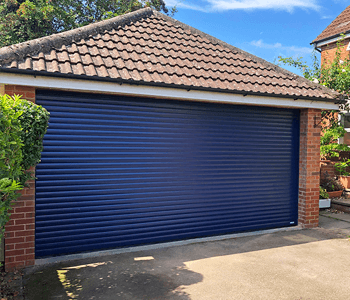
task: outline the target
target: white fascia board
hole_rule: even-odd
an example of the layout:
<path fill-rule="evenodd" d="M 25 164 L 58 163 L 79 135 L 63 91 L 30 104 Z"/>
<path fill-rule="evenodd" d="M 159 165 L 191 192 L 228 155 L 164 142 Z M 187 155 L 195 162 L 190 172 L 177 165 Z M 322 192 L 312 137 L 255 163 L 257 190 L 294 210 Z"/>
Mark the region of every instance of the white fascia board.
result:
<path fill-rule="evenodd" d="M 229 93 L 193 90 L 188 91 L 184 89 L 138 85 L 123 84 L 108 82 L 88 80 L 84 80 L 56 77 L 39 76 L 0 72 L 0 84 L 7 84 L 29 86 L 33 86 L 38 88 L 55 89 L 85 92 L 89 92 L 110 93 L 143 97 L 168 99 L 198 101 L 203 102 L 222 103 L 248 105 L 270 106 L 294 108 L 310 108 L 332 110 L 338 110 L 338 105 L 333 103 L 320 101 L 302 100 L 296 100 L 285 98 L 243 95 Z"/>
<path fill-rule="evenodd" d="M 320 42 L 315 43 L 315 48 L 321 47 L 328 44 L 339 41 L 339 40 L 344 39 L 350 38 L 350 33 L 347 34 L 343 36 L 340 36 L 327 40 Z"/>

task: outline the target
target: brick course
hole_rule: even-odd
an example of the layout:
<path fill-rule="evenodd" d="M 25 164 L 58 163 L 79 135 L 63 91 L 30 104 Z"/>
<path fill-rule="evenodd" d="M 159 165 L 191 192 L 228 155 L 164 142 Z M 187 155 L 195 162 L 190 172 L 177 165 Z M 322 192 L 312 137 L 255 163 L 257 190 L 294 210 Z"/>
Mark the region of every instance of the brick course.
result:
<path fill-rule="evenodd" d="M 8 272 L 14 269 L 19 269 L 24 267 L 34 265 L 35 259 L 34 251 L 35 247 L 34 241 L 35 231 L 35 181 L 28 181 L 29 187 L 21 191 L 21 196 L 17 201 L 11 212 L 11 219 L 7 224 L 5 228 L 5 268 Z M 15 95 L 21 95 L 25 99 L 35 103 L 35 89 L 36 88 L 16 85 L 0 85 L 0 94 L 7 94 L 11 96 Z"/>

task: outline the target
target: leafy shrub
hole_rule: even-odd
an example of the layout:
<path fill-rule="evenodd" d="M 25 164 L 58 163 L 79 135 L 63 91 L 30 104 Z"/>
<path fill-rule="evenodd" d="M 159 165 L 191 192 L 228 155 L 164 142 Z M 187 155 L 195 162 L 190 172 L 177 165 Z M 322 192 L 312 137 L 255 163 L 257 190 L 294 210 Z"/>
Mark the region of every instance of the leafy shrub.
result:
<path fill-rule="evenodd" d="M 34 179 L 33 174 L 28 169 L 36 165 L 40 162 L 41 153 L 43 148 L 42 141 L 48 127 L 49 113 L 43 108 L 25 100 L 18 96 L 11 97 L 7 95 L 0 96 L 0 200 L 0 238 L 4 230 L 5 224 L 9 221 L 11 205 L 21 195 L 17 192 L 23 188 L 28 180 Z"/>
<path fill-rule="evenodd" d="M 334 165 L 335 169 L 340 175 L 345 176 L 349 176 L 350 174 L 347 170 L 350 165 L 350 159 L 347 160 L 335 163 Z"/>
<path fill-rule="evenodd" d="M 329 195 L 325 189 L 320 186 L 319 189 L 319 198 L 322 199 L 328 199 L 329 197 Z"/>
<path fill-rule="evenodd" d="M 341 115 L 350 109 L 348 102 L 350 99 L 350 58 L 343 59 L 341 54 L 343 49 L 345 36 L 341 34 L 342 38 L 337 43 L 336 51 L 333 60 L 323 60 L 321 66 L 317 57 L 316 51 L 313 52 L 312 57 L 313 62 L 310 67 L 301 57 L 297 58 L 289 57 L 279 57 L 278 62 L 290 66 L 294 67 L 300 70 L 305 78 L 339 92 L 344 100 L 348 100 L 345 104 L 339 104 L 340 112 L 334 111 L 322 111 L 322 124 L 320 146 L 321 159 L 329 159 L 333 157 L 339 157 L 339 151 L 350 151 L 350 147 L 348 145 L 339 143 L 337 139 L 344 137 L 345 131 L 344 127 L 338 119 L 338 114 Z"/>
<path fill-rule="evenodd" d="M 350 151 L 350 147 L 345 144 L 339 144 L 338 142 L 339 138 L 342 138 L 346 132 L 343 126 L 339 125 L 337 120 L 331 120 L 333 125 L 329 126 L 323 126 L 321 130 L 320 145 L 320 153 L 322 159 L 329 159 L 333 157 L 339 157 L 339 151 Z"/>
<path fill-rule="evenodd" d="M 24 171 L 20 178 L 20 183 L 25 186 L 25 182 L 31 179 L 34 179 L 33 172 L 29 171 L 29 168 L 37 165 L 40 161 L 41 157 L 41 153 L 43 150 L 43 138 L 47 130 L 49 118 L 49 113 L 41 106 L 35 104 L 31 102 L 25 100 L 19 99 L 14 107 L 15 112 L 22 112 L 19 117 L 19 121 L 21 126 L 20 138 L 23 144 L 22 149 L 23 157 L 22 166 Z"/>

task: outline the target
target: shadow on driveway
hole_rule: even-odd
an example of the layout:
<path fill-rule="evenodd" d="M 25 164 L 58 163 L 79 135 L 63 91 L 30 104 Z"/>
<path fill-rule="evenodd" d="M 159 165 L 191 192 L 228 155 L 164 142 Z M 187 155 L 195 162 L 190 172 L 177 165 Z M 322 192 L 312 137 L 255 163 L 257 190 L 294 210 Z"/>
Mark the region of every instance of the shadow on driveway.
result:
<path fill-rule="evenodd" d="M 342 223 L 332 219 L 321 217 L 321 222 L 325 228 L 306 230 L 283 232 L 181 246 L 72 261 L 33 269 L 25 275 L 25 298 L 30 300 L 47 299 L 103 299 L 144 300 L 189 299 L 193 300 L 240 299 L 339 299 L 349 299 L 350 289 L 350 243 L 345 235 L 350 233 L 350 223 Z"/>

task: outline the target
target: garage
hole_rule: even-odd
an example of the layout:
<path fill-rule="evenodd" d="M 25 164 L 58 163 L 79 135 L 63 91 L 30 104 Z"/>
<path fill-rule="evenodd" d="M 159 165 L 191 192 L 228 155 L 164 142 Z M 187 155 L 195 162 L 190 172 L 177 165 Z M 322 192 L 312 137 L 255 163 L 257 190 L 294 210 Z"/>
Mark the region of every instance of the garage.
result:
<path fill-rule="evenodd" d="M 260 229 L 297 225 L 299 111 L 295 110 L 175 101 L 44 91 L 37 91 L 36 103 L 44 106 L 51 113 L 49 129 L 44 140 L 44 150 L 42 160 L 36 171 L 36 257 L 63 254 L 161 242 Z"/>
<path fill-rule="evenodd" d="M 31 266 L 59 255 L 62 261 L 68 257 L 97 255 L 96 251 L 112 252 L 121 248 L 235 233 L 296 226 L 311 228 L 318 227 L 319 205 L 320 127 L 322 110 L 336 110 L 343 101 L 339 94 L 149 8 L 145 8 L 127 14 L 68 31 L 0 49 L 0 94 L 17 95 L 47 108 L 51 116 L 41 161 L 35 168 L 36 178 L 22 192 L 6 229 L 4 265 L 8 269 Z"/>

